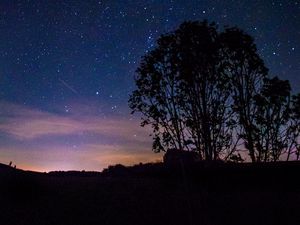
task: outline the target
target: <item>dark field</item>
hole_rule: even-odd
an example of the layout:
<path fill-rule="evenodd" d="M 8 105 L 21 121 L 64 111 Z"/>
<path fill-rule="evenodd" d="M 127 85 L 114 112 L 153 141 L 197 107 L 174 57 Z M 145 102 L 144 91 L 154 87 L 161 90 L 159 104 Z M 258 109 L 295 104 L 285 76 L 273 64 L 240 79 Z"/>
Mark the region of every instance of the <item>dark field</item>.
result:
<path fill-rule="evenodd" d="M 295 162 L 287 163 L 259 164 L 254 165 L 246 164 L 199 164 L 185 168 L 168 168 L 162 164 L 149 164 L 126 168 L 121 166 L 109 169 L 102 173 L 78 172 L 35 173 L 18 170 L 0 164 L 0 225 L 80 225 L 108 224 L 149 225 L 160 224 L 164 225 L 193 224 L 213 225 L 222 224 L 243 224 L 248 225 L 267 224 L 300 224 L 300 185 L 298 181 L 300 177 L 300 164 Z"/>

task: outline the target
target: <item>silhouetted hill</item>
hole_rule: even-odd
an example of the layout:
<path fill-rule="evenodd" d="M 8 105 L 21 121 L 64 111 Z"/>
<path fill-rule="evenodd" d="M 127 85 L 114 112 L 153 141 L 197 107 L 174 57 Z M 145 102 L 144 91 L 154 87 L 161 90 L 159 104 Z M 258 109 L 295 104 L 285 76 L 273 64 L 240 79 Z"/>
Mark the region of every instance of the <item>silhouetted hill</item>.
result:
<path fill-rule="evenodd" d="M 229 225 L 240 224 L 247 225 L 300 224 L 299 208 L 300 202 L 300 186 L 298 181 L 300 168 L 300 162 L 288 162 L 253 164 L 245 164 L 200 162 L 190 165 L 167 166 L 162 163 L 143 164 L 127 167 L 120 165 L 111 166 L 102 172 L 69 171 L 65 172 L 61 171 L 46 173 L 34 173 L 11 168 L 0 164 L 0 224 L 11 225 L 38 225 L 57 224 L 61 225 L 126 224 L 133 225 L 137 224 L 150 225 L 156 224 L 173 225 L 182 224 Z"/>
<path fill-rule="evenodd" d="M 229 186 L 235 186 L 236 184 L 244 186 L 250 185 L 250 187 L 265 185 L 269 186 L 274 183 L 273 189 L 276 188 L 298 188 L 300 184 L 295 178 L 299 176 L 300 168 L 300 161 L 280 162 L 256 163 L 235 163 L 218 161 L 214 162 L 203 161 L 196 163 L 184 165 L 171 166 L 167 166 L 162 163 L 152 163 L 135 165 L 130 167 L 126 167 L 122 165 L 111 166 L 103 170 L 102 176 L 111 177 L 136 177 L 140 178 L 147 177 L 154 177 L 168 179 L 189 179 L 194 182 L 199 182 L 203 185 L 211 185 L 215 182 L 222 182 L 222 188 Z M 217 184 L 214 188 L 218 188 Z"/>
<path fill-rule="evenodd" d="M 101 174 L 100 172 L 92 171 L 52 171 L 47 174 L 51 176 L 62 177 L 87 177 L 100 176 Z"/>
<path fill-rule="evenodd" d="M 0 171 L 2 172 L 6 172 L 14 170 L 14 168 L 8 165 L 2 164 L 0 162 Z"/>

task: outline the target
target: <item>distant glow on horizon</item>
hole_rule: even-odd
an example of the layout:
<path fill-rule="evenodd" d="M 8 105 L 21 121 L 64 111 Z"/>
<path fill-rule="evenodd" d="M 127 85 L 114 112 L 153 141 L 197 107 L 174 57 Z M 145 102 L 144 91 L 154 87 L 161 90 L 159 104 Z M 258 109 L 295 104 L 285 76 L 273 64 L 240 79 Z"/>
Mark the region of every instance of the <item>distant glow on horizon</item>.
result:
<path fill-rule="evenodd" d="M 81 111 L 85 105 L 72 106 L 73 110 L 73 114 L 63 115 L 46 112 L 23 106 L 4 102 L 0 102 L 0 107 L 5 108 L 7 113 L 2 112 L 2 121 L 0 124 L 0 131 L 6 140 L 5 146 L 0 147 L 0 162 L 7 164 L 11 161 L 20 169 L 38 171 L 42 172 L 56 170 L 87 170 L 100 171 L 107 166 L 115 164 L 133 165 L 142 162 L 155 162 L 161 160 L 161 154 L 154 154 L 151 150 L 151 139 L 148 135 L 149 130 L 140 127 L 138 121 L 117 116 L 108 118 L 104 118 L 99 116 L 90 108 L 88 115 Z"/>
<path fill-rule="evenodd" d="M 150 163 L 162 161 L 162 155 L 151 152 L 144 152 L 129 154 L 125 151 L 119 151 L 114 149 L 109 151 L 98 148 L 97 150 L 87 148 L 85 151 L 79 152 L 66 151 L 65 149 L 50 149 L 41 153 L 39 150 L 30 152 L 30 157 L 28 157 L 29 153 L 28 151 L 20 151 L 20 149 L 14 150 L 10 149 L 9 154 L 2 149 L 0 149 L 0 155 L 1 159 L 0 163 L 7 164 L 11 161 L 18 169 L 35 171 L 39 172 L 62 171 L 68 171 L 72 170 L 83 171 L 81 170 L 90 171 L 101 171 L 111 165 L 121 164 L 129 166 L 141 163 Z"/>

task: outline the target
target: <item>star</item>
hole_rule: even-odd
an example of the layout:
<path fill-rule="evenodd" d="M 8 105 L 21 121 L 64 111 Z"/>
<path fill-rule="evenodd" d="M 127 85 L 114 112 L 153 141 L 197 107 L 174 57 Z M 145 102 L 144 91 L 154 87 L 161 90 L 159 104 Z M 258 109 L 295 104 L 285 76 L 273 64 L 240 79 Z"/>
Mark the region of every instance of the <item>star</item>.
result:
<path fill-rule="evenodd" d="M 114 114 L 121 114 L 129 125 L 125 128 L 132 131 L 130 138 L 147 138 L 138 133 L 138 115 L 130 115 L 128 104 L 128 97 L 136 87 L 134 79 L 142 57 L 154 50 L 161 35 L 172 33 L 182 22 L 207 19 L 209 23 L 214 21 L 222 30 L 225 25 L 238 27 L 254 39 L 258 52 L 271 74 L 277 75 L 282 79 L 290 81 L 294 93 L 300 92 L 299 77 L 299 1 L 199 1 L 195 0 L 179 1 L 172 0 L 166 1 L 143 0 L 126 2 L 121 0 L 109 1 L 74 1 L 63 0 L 59 1 L 44 1 L 43 6 L 36 1 L 14 1 L 1 9 L 0 22 L 1 30 L 4 35 L 0 35 L 0 58 L 0 103 L 13 105 L 24 108 L 24 112 L 33 111 L 30 116 L 38 116 L 33 120 L 45 119 L 40 123 L 51 126 L 50 134 L 45 138 L 27 140 L 32 149 L 44 149 L 45 144 L 51 153 L 65 148 L 63 140 L 78 146 L 79 141 L 84 141 L 85 146 L 94 146 L 96 139 L 102 147 L 113 138 L 111 136 L 103 137 L 96 132 L 88 135 L 95 135 L 91 141 L 84 130 L 91 126 L 101 127 L 102 123 L 94 120 L 93 116 L 118 123 Z M 25 149 L 17 139 L 9 141 L 0 138 L 0 146 L 10 145 L 6 149 Z M 75 130 L 66 135 L 63 128 L 60 135 L 53 135 L 57 126 L 66 126 L 66 130 Z M 49 161 L 39 158 L 37 164 L 49 165 Z M 0 106 L 0 116 L 9 110 Z M 20 163 L 29 164 L 19 154 Z M 35 152 L 28 150 L 28 159 Z M 87 150 L 87 155 L 92 155 L 94 150 Z M 50 141 L 42 144 L 41 139 Z M 55 128 L 48 124 L 48 118 Z M 98 165 L 93 165 L 92 168 L 99 169 Z M 75 167 L 80 168 L 82 164 L 78 163 Z M 11 118 L 18 122 L 21 118 Z M 123 144 L 124 140 L 115 140 Z M 151 149 L 150 143 L 145 149 Z M 93 122 L 87 123 L 90 118 Z M 77 137 L 79 132 L 84 132 Z M 41 126 L 41 130 L 47 129 Z"/>

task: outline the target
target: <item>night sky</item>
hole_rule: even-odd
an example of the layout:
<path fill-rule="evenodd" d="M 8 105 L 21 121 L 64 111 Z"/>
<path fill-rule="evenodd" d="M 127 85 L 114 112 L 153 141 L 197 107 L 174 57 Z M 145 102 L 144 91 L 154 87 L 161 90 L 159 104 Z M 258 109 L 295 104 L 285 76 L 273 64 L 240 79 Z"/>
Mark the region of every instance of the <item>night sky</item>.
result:
<path fill-rule="evenodd" d="M 133 76 L 142 56 L 155 47 L 155 41 L 161 34 L 175 30 L 184 20 L 201 20 L 206 19 L 210 22 L 215 21 L 221 28 L 225 25 L 238 26 L 254 37 L 260 54 L 270 71 L 270 75 L 278 75 L 281 79 L 290 79 L 294 93 L 300 91 L 300 1 L 225 1 L 157 0 L 119 1 L 115 0 L 99 1 L 28 0 L 24 1 L 0 0 L 0 162 L 7 164 L 11 161 L 19 168 L 41 171 L 58 170 L 100 170 L 111 164 L 121 163 L 127 165 L 140 162 L 153 162 L 161 159 L 162 155 L 151 152 L 150 129 L 139 127 L 139 115 L 131 116 L 127 103 L 129 95 L 135 87 Z"/>

